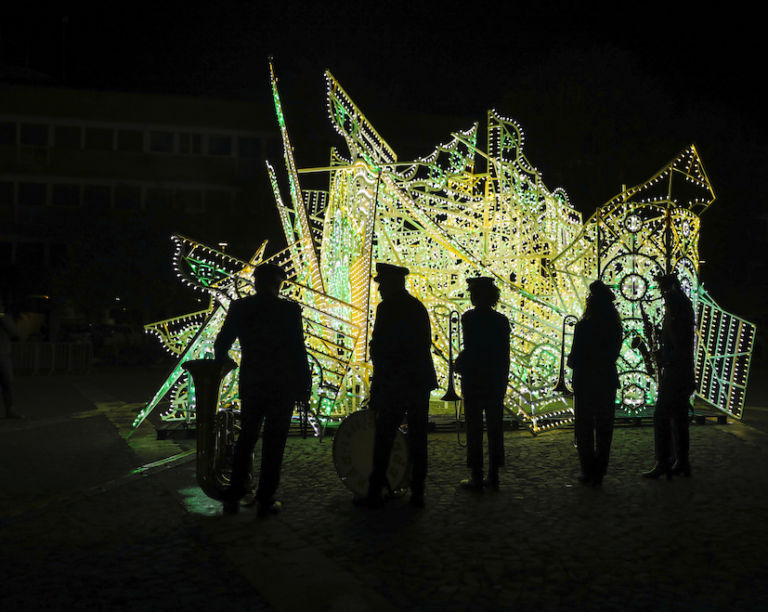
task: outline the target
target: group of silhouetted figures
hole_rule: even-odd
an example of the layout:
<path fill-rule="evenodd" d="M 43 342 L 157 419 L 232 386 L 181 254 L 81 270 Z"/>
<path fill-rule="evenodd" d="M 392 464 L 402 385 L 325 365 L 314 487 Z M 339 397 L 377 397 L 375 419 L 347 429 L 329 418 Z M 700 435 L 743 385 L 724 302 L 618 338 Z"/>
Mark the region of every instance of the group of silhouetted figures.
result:
<path fill-rule="evenodd" d="M 259 516 L 279 512 L 281 505 L 275 499 L 293 407 L 297 401 L 307 401 L 311 391 L 311 377 L 304 341 L 300 306 L 278 296 L 286 274 L 276 265 L 262 264 L 254 272 L 255 295 L 233 301 L 214 347 L 216 359 L 225 360 L 236 337 L 241 345 L 240 388 L 242 428 L 235 449 L 231 485 L 224 503 L 224 513 L 236 513 L 246 492 L 252 454 L 263 425 L 261 466 L 255 497 Z M 383 505 L 389 486 L 386 475 L 391 451 L 398 428 L 406 421 L 408 447 L 411 463 L 410 504 L 423 508 L 427 470 L 428 413 L 430 392 L 438 386 L 431 353 L 432 335 L 428 310 L 406 290 L 407 268 L 378 262 L 375 279 L 381 296 L 370 341 L 370 356 L 373 368 L 369 403 L 376 416 L 373 461 L 367 494 L 354 502 L 371 508 Z M 500 293 L 492 278 L 482 277 L 467 279 L 472 308 L 460 317 L 464 347 L 455 360 L 455 369 L 461 376 L 467 432 L 467 461 L 471 476 L 459 485 L 474 491 L 499 488 L 499 469 L 504 465 L 503 404 L 509 376 L 510 326 L 507 317 L 495 310 Z M 616 364 L 622 342 L 622 327 L 613 292 L 601 281 L 592 282 L 584 314 L 576 325 L 568 364 L 573 370 L 575 432 L 582 472 L 579 481 L 598 486 L 606 473 L 612 438 L 616 394 L 619 384 Z M 654 478 L 676 474 L 690 475 L 688 456 L 688 412 L 694 387 L 693 358 L 694 317 L 692 307 L 674 274 L 658 278 L 666 305 L 661 333 L 659 393 L 654 418 L 656 465 L 642 476 Z M 483 426 L 485 421 L 488 443 L 488 470 L 484 473 Z"/>

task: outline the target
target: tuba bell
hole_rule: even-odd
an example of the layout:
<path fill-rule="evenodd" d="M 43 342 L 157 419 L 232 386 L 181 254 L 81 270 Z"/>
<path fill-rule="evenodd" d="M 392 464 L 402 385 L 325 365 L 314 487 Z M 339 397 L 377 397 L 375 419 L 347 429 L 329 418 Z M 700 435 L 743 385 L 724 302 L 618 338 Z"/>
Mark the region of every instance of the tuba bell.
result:
<path fill-rule="evenodd" d="M 234 442 L 235 416 L 232 410 L 217 411 L 221 386 L 225 377 L 237 366 L 232 359 L 223 362 L 207 359 L 187 360 L 182 366 L 190 375 L 195 394 L 196 406 L 196 437 L 197 441 L 196 460 L 196 469 L 197 483 L 207 496 L 218 501 L 223 501 L 226 490 L 229 484 L 229 473 L 231 466 L 226 465 L 227 459 L 232 453 Z"/>

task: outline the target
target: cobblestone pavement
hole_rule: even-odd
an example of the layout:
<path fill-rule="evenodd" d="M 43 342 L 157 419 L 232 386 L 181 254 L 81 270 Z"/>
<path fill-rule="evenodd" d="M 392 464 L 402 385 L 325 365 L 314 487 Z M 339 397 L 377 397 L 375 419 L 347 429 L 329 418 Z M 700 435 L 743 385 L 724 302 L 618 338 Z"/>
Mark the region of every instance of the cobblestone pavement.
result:
<path fill-rule="evenodd" d="M 766 609 L 768 602 L 765 518 L 768 514 L 768 435 L 745 423 L 691 426 L 693 477 L 662 481 L 643 481 L 638 474 L 652 464 L 652 427 L 616 427 L 609 474 L 600 489 L 580 486 L 572 430 L 555 431 L 535 437 L 523 431 L 505 433 L 508 468 L 503 472 L 501 491 L 476 494 L 457 489 L 458 480 L 469 475 L 454 433 L 430 433 L 426 508 L 415 510 L 403 498 L 377 510 L 356 508 L 332 468 L 332 440 L 289 438 L 280 493 L 286 507 L 279 516 L 259 519 L 250 508 L 233 517 L 221 516 L 220 505 L 205 498 L 196 486 L 190 444 L 153 441 L 151 427 L 125 441 L 125 424 L 136 407 L 107 397 L 90 408 L 90 417 L 76 411 L 58 424 L 83 424 L 81 445 L 91 462 L 105 464 L 98 472 L 84 470 L 88 483 L 47 483 L 43 494 L 33 495 L 22 466 L 3 472 L 5 490 L 18 492 L 18 505 L 4 504 L 0 522 L 1 610 L 64 609 L 407 610 L 604 609 L 686 610 Z M 52 418 L 18 424 L 0 423 L 0 457 L 6 462 L 11 441 L 35 434 L 59 472 L 78 458 L 56 455 L 56 437 L 45 426 Z M 132 471 L 164 454 L 175 459 Z M 109 441 L 89 445 L 91 437 Z"/>

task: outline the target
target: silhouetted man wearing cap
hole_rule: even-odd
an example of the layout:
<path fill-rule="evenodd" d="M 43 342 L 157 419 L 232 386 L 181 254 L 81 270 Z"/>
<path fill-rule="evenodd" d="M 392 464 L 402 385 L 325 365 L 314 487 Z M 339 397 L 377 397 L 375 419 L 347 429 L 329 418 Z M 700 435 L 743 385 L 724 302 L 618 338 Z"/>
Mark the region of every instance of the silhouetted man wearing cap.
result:
<path fill-rule="evenodd" d="M 311 378 L 304 341 L 301 310 L 297 304 L 277 297 L 285 275 L 281 268 L 272 264 L 262 264 L 254 272 L 255 295 L 233 301 L 214 346 L 216 360 L 224 360 L 235 339 L 239 337 L 241 352 L 239 391 L 242 405 L 241 409 L 242 427 L 235 448 L 230 491 L 224 505 L 224 513 L 237 513 L 240 499 L 246 494 L 245 483 L 250 467 L 251 457 L 263 423 L 262 456 L 258 487 L 256 494 L 259 515 L 278 512 L 281 504 L 273 499 L 278 487 L 283 454 L 295 401 L 308 399 L 311 388 Z"/>
<path fill-rule="evenodd" d="M 656 479 L 663 475 L 669 478 L 676 474 L 690 476 L 688 419 L 691 396 L 695 390 L 694 351 L 695 318 L 691 301 L 684 293 L 677 277 L 673 273 L 658 277 L 659 286 L 665 303 L 665 311 L 661 333 L 661 369 L 656 407 L 654 414 L 654 430 L 656 465 L 649 471 L 644 473 L 643 477 Z"/>
<path fill-rule="evenodd" d="M 382 488 L 387 487 L 386 473 L 396 431 L 407 414 L 407 439 L 413 468 L 411 484 L 411 503 L 420 508 L 424 502 L 424 486 L 427 469 L 427 442 L 428 412 L 430 391 L 438 386 L 431 354 L 431 326 L 426 308 L 405 290 L 405 277 L 409 272 L 407 268 L 377 262 L 375 280 L 379 286 L 381 301 L 377 308 L 370 346 L 370 355 L 373 367 L 371 390 L 371 406 L 377 412 L 373 464 L 367 497 L 362 500 L 363 505 L 376 506 L 382 504 Z"/>
<path fill-rule="evenodd" d="M 474 308 L 464 313 L 461 318 L 464 348 L 457 359 L 455 366 L 462 379 L 462 389 L 467 427 L 467 464 L 471 471 L 471 478 L 460 482 L 460 486 L 480 492 L 484 485 L 495 489 L 499 487 L 498 469 L 505 464 L 503 429 L 503 402 L 507 387 L 510 362 L 510 325 L 507 317 L 493 309 L 499 301 L 500 292 L 490 277 L 467 278 L 471 302 Z M 483 418 L 484 414 L 487 429 L 489 460 L 488 480 L 483 481 Z"/>

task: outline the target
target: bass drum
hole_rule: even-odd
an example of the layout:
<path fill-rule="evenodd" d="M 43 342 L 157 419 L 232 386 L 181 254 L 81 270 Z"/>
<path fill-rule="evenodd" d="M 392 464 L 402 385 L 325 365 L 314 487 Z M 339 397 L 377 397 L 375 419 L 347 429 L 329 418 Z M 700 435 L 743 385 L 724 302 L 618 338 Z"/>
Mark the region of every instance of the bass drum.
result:
<path fill-rule="evenodd" d="M 333 438 L 333 458 L 336 471 L 345 486 L 358 496 L 367 495 L 369 477 L 372 470 L 375 429 L 375 413 L 371 410 L 361 410 L 348 415 L 340 425 Z M 398 430 L 395 437 L 386 476 L 393 493 L 407 488 L 410 477 L 411 467 L 408 452 L 406 437 L 402 430 Z"/>

